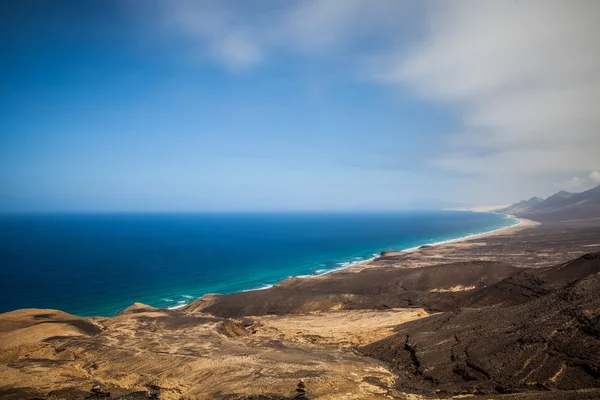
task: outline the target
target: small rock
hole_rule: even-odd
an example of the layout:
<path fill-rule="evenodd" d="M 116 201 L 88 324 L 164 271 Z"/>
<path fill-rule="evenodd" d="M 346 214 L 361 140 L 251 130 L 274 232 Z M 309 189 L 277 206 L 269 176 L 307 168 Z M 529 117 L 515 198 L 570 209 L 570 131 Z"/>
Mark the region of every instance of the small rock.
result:
<path fill-rule="evenodd" d="M 306 393 L 306 387 L 304 381 L 301 379 L 297 385 L 296 394 L 293 398 L 293 399 L 298 400 L 309 400 Z"/>
<path fill-rule="evenodd" d="M 110 397 L 110 392 L 103 391 L 99 383 L 97 381 L 92 387 L 90 391 L 94 397 L 99 398 L 106 398 Z"/>

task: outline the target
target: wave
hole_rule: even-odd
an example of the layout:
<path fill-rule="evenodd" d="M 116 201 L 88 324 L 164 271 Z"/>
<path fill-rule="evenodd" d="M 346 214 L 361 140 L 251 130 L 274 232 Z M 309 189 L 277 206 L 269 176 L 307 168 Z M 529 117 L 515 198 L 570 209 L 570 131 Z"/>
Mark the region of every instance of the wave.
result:
<path fill-rule="evenodd" d="M 331 269 L 325 270 L 321 269 L 314 272 L 316 273 L 308 276 L 323 276 L 331 273 L 337 271 L 345 269 L 363 263 L 371 261 L 377 258 L 380 254 L 375 254 L 369 258 L 356 257 L 353 261 L 338 262 L 336 267 Z"/>
<path fill-rule="evenodd" d="M 514 224 L 502 227 L 487 231 L 476 233 L 470 233 L 460 237 L 444 240 L 436 242 L 422 244 L 418 246 L 407 249 L 401 250 L 404 252 L 412 251 L 424 245 L 428 245 L 432 246 L 460 241 L 491 233 L 503 230 L 512 227 L 520 225 L 523 221 L 516 219 L 512 218 L 509 216 L 505 215 L 505 218 L 513 219 L 515 222 Z"/>
<path fill-rule="evenodd" d="M 177 301 L 177 306 L 168 307 L 168 309 L 176 309 L 181 308 L 187 305 L 189 303 L 185 300 L 181 300 Z"/>
<path fill-rule="evenodd" d="M 275 285 L 273 284 L 265 284 L 261 286 L 261 287 L 249 289 L 243 290 L 240 292 L 245 292 L 254 291 L 263 290 L 271 288 Z"/>

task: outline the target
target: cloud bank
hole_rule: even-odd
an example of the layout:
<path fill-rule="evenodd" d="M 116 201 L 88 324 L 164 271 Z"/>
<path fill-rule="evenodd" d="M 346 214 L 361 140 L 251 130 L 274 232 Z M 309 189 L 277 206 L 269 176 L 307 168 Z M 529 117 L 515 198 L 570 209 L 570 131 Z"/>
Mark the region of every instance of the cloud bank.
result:
<path fill-rule="evenodd" d="M 300 1 L 294 0 L 285 2 L 252 0 L 242 2 L 229 0 L 180 0 L 162 1 L 158 0 L 152 3 L 169 28 L 187 37 L 190 41 L 209 48 L 211 56 L 232 70 L 242 70 L 258 66 L 275 53 L 297 53 L 307 55 L 321 55 L 331 52 L 339 53 L 353 46 L 357 38 L 373 35 L 384 41 L 386 34 L 395 31 L 400 18 L 404 14 L 403 10 L 407 8 L 406 4 L 392 0 L 380 0 L 376 2 L 365 0 L 308 0 Z"/>
<path fill-rule="evenodd" d="M 600 96 L 600 53 L 597 39 L 600 35 L 600 1 L 538 1 L 534 0 L 510 1 L 474 1 L 433 2 L 428 13 L 428 31 L 424 38 L 409 51 L 389 55 L 391 61 L 377 73 L 376 78 L 383 82 L 408 86 L 420 97 L 431 101 L 450 105 L 458 109 L 462 124 L 461 130 L 448 136 L 449 151 L 444 156 L 432 161 L 439 167 L 464 173 L 483 174 L 507 174 L 587 173 L 599 167 L 600 137 L 600 113 L 596 110 Z"/>
<path fill-rule="evenodd" d="M 214 60 L 233 71 L 248 70 L 267 64 L 282 55 L 341 58 L 346 68 L 361 71 L 361 78 L 410 92 L 417 99 L 451 110 L 458 122 L 456 131 L 443 132 L 440 149 L 427 160 L 429 166 L 443 173 L 469 177 L 472 186 L 502 181 L 506 191 L 513 190 L 513 196 L 529 196 L 541 188 L 549 190 L 555 186 L 581 187 L 592 182 L 599 182 L 597 171 L 600 166 L 600 113 L 596 110 L 600 100 L 600 52 L 597 39 L 600 35 L 600 1 L 588 0 L 433 0 L 419 3 L 390 0 L 321 0 L 287 1 L 174 0 L 154 2 L 164 23 L 172 32 L 185 37 Z"/>

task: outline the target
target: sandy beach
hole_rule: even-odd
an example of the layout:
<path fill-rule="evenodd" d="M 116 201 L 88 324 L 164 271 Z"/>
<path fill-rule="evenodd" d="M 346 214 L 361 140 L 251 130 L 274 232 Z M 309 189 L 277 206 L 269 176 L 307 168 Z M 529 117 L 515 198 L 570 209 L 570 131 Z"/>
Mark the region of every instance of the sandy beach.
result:
<path fill-rule="evenodd" d="M 385 251 L 385 257 L 401 256 L 410 253 L 418 253 L 425 249 L 432 249 L 441 253 L 445 250 L 449 250 L 454 249 L 462 243 L 466 243 L 467 248 L 470 242 L 476 239 L 483 239 L 495 236 L 501 236 L 510 235 L 525 229 L 531 228 L 540 225 L 540 223 L 532 220 L 508 215 L 511 218 L 518 220 L 517 224 L 483 233 L 470 235 L 465 237 L 449 240 L 442 242 L 430 244 L 399 251 L 396 251 L 392 249 Z M 359 272 L 364 269 L 381 266 L 376 262 L 381 256 L 366 261 L 355 264 L 343 270 L 353 272 Z M 329 273 L 337 272 L 336 270 Z"/>

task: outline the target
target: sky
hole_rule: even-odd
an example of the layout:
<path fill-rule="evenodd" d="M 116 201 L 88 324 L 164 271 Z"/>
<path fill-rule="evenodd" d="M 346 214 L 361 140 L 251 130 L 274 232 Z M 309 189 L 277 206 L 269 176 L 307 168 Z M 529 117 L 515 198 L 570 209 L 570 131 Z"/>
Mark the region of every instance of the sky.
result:
<path fill-rule="evenodd" d="M 600 24 L 600 2 L 595 0 L 419 1 L 383 0 L 196 0 L 87 0 L 4 0 L 0 6 L 0 211 L 205 211 L 376 210 L 506 204 L 536 195 L 545 197 L 559 190 L 581 191 L 600 184 Z"/>

